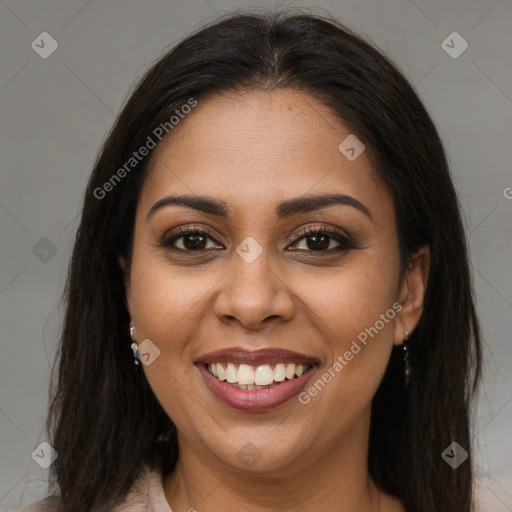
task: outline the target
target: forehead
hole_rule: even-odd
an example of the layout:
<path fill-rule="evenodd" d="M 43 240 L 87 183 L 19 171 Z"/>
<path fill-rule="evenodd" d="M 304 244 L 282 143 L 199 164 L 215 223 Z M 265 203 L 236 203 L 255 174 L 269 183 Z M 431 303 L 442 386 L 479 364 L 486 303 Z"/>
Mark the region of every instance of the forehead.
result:
<path fill-rule="evenodd" d="M 331 110 L 307 94 L 290 90 L 248 91 L 215 95 L 201 101 L 187 117 L 181 121 L 156 149 L 145 181 L 140 200 L 140 206 L 147 211 L 155 201 L 168 194 L 180 193 L 216 196 L 233 205 L 242 198 L 252 199 L 263 207 L 287 198 L 316 193 L 341 193 L 351 195 L 375 208 L 380 206 L 392 214 L 391 196 L 373 168 L 365 151 L 352 162 L 340 151 L 339 146 L 352 132 L 339 120 Z"/>

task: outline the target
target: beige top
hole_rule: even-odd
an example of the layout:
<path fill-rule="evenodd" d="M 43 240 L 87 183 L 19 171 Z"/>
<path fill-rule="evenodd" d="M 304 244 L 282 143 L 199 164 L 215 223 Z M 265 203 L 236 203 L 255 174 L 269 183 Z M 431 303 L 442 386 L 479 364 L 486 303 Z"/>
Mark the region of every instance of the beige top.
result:
<path fill-rule="evenodd" d="M 164 494 L 162 477 L 160 473 L 156 470 L 151 471 L 147 466 L 145 466 L 139 479 L 137 479 L 123 502 L 112 510 L 112 512 L 172 512 Z M 41 500 L 19 511 L 20 512 L 53 512 L 57 511 L 58 497 L 52 496 L 51 497 Z"/>

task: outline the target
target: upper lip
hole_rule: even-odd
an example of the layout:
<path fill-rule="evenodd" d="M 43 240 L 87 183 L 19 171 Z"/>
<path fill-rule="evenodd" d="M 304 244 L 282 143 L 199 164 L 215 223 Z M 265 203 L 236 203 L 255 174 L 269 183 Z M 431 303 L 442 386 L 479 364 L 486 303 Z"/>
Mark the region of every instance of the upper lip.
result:
<path fill-rule="evenodd" d="M 312 356 L 284 349 L 272 348 L 264 348 L 256 350 L 252 350 L 240 347 L 231 347 L 215 351 L 204 354 L 198 357 L 195 362 L 209 364 L 209 363 L 222 362 L 243 363 L 253 365 L 288 363 L 302 364 L 305 365 L 315 364 L 319 361 Z"/>

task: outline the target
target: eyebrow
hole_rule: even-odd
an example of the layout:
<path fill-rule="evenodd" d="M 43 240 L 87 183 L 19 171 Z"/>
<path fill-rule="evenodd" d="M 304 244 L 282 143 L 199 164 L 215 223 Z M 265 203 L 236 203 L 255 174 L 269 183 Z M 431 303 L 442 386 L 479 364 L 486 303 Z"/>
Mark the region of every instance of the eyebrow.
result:
<path fill-rule="evenodd" d="M 278 219 L 282 219 L 287 218 L 299 213 L 308 212 L 324 208 L 336 204 L 350 206 L 360 211 L 374 223 L 375 222 L 371 213 L 365 205 L 353 197 L 343 194 L 323 194 L 319 195 L 305 196 L 287 200 L 279 204 L 276 209 L 276 215 Z M 174 205 L 184 206 L 209 214 L 225 218 L 229 218 L 229 209 L 225 202 L 207 196 L 189 195 L 181 195 L 177 196 L 166 196 L 155 203 L 150 209 L 146 217 L 146 223 L 160 209 Z"/>

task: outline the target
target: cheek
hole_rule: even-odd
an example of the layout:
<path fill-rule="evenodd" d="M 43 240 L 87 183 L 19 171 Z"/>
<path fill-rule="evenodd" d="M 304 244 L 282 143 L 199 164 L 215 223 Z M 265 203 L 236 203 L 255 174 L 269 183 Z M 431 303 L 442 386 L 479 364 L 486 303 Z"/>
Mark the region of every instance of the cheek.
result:
<path fill-rule="evenodd" d="M 396 273 L 391 265 L 387 271 L 383 271 L 381 267 L 372 263 L 369 257 L 359 264 L 345 269 L 339 269 L 314 280 L 306 280 L 302 283 L 297 283 L 296 287 L 301 289 L 300 295 L 308 310 L 312 311 L 330 333 L 335 337 L 345 338 L 347 334 L 356 335 L 361 331 L 375 323 L 394 303 L 396 287 Z"/>
<path fill-rule="evenodd" d="M 148 338 L 158 349 L 158 355 L 151 364 L 142 367 L 151 388 L 166 412 L 176 424 L 189 428 L 192 423 L 187 411 L 187 404 L 194 404 L 197 400 L 188 388 L 189 374 L 192 369 L 192 358 L 189 341 L 195 338 L 195 333 L 200 323 L 200 302 L 205 290 L 196 282 L 191 282 L 164 263 L 152 260 L 146 255 L 139 258 L 134 257 L 132 269 L 132 281 L 133 309 L 138 343 Z"/>
<path fill-rule="evenodd" d="M 153 257 L 141 255 L 140 260 L 134 259 L 132 270 L 132 287 L 134 320 L 137 326 L 137 332 L 164 346 L 178 350 L 182 339 L 187 338 L 187 333 L 197 325 L 196 316 L 201 308 L 201 302 L 204 298 L 205 291 L 209 289 L 207 274 L 199 275 L 189 269 L 179 270 L 173 269 L 169 264 Z"/>
<path fill-rule="evenodd" d="M 385 371 L 393 344 L 394 320 L 400 307 L 395 301 L 396 277 L 394 272 L 383 273 L 379 265 L 372 265 L 369 260 L 359 266 L 340 271 L 333 275 L 310 282 L 308 287 L 302 284 L 301 296 L 305 301 L 305 308 L 311 315 L 310 319 L 323 346 L 317 345 L 322 351 L 328 350 L 329 358 L 325 363 L 327 369 L 338 361 L 336 377 L 332 379 L 333 385 L 328 386 L 333 394 L 330 399 L 346 402 L 347 395 L 364 397 L 367 401 L 374 393 Z M 318 377 L 322 378 L 323 369 Z"/>

